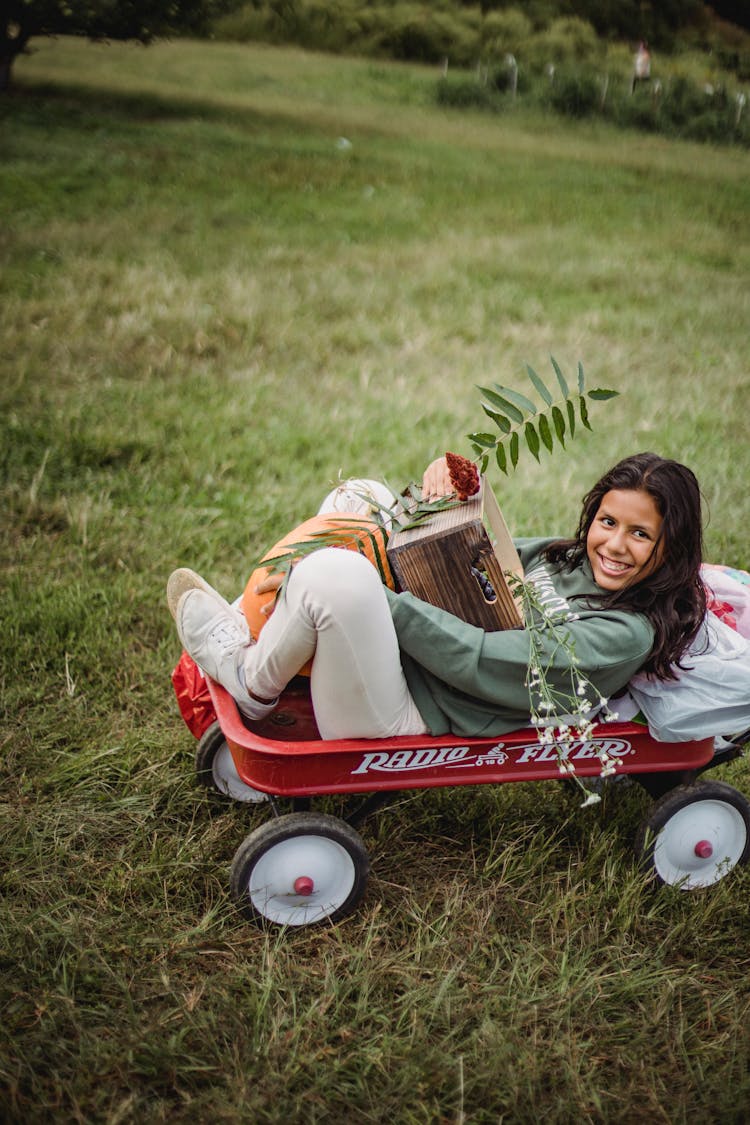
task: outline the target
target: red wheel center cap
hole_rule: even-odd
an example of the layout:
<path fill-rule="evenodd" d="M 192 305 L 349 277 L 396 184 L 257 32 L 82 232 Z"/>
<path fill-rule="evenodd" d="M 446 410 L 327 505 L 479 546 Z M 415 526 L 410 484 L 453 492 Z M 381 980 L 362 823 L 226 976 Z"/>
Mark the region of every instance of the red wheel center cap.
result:
<path fill-rule="evenodd" d="M 299 876 L 294 883 L 294 890 L 296 894 L 304 896 L 309 896 L 313 893 L 314 885 L 312 878 L 305 876 Z"/>
<path fill-rule="evenodd" d="M 694 852 L 697 857 L 703 859 L 709 859 L 713 854 L 713 847 L 709 840 L 702 840 L 695 844 Z"/>

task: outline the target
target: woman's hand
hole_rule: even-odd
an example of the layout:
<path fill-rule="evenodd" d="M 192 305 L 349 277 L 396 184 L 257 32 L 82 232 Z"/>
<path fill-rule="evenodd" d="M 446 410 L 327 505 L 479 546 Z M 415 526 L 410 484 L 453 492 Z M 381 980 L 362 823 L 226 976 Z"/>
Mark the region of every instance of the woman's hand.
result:
<path fill-rule="evenodd" d="M 428 466 L 423 475 L 422 488 L 423 500 L 432 501 L 451 495 L 455 492 L 449 473 L 446 459 L 444 456 L 435 460 Z"/>
<path fill-rule="evenodd" d="M 255 595 L 262 595 L 268 593 L 277 593 L 284 581 L 284 574 L 273 574 L 268 576 L 255 586 L 254 591 Z M 268 617 L 273 613 L 277 599 L 274 598 L 260 608 L 260 612 L 263 616 Z"/>

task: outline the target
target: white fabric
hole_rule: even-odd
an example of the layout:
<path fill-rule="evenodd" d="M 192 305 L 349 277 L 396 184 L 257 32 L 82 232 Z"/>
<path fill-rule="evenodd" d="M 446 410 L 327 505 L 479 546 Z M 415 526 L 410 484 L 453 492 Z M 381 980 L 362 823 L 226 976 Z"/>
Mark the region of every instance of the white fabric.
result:
<path fill-rule="evenodd" d="M 383 516 L 381 508 L 393 509 L 397 499 L 386 485 L 375 480 L 362 478 L 351 478 L 343 482 L 326 496 L 319 507 L 317 515 L 321 515 L 333 512 L 369 516 L 374 512 Z M 383 524 L 389 529 L 391 521 L 386 517 Z"/>
<path fill-rule="evenodd" d="M 386 738 L 399 735 L 427 733 L 427 728 L 411 696 L 401 667 L 398 644 L 388 604 L 378 572 L 364 556 L 349 550 L 328 547 L 303 558 L 293 569 L 286 588 L 256 644 L 246 651 L 245 674 L 248 688 L 254 695 L 269 699 L 276 697 L 306 662 L 312 658 L 311 689 L 314 712 L 322 739 L 361 737 Z"/>

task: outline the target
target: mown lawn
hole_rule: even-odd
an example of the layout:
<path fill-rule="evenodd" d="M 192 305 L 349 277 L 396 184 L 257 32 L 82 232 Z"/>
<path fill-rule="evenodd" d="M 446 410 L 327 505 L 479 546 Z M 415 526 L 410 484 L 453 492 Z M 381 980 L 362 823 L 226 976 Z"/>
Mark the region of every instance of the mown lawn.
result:
<path fill-rule="evenodd" d="M 229 595 L 239 593 L 258 553 L 313 509 L 339 474 L 365 473 L 403 484 L 446 448 L 469 452 L 465 434 L 483 425 L 475 384 L 522 384 L 525 362 L 549 374 L 549 356 L 622 394 L 592 412 L 593 431 L 539 465 L 526 457 L 514 479 L 492 478 L 511 529 L 518 534 L 570 531 L 584 490 L 617 457 L 648 447 L 692 465 L 707 497 L 707 557 L 742 567 L 750 562 L 747 431 L 750 154 L 513 113 L 498 120 L 437 110 L 433 71 L 267 49 L 181 42 L 141 49 L 58 40 L 18 63 L 16 91 L 0 104 L 0 319 L 2 462 L 2 865 L 3 869 L 1 1111 L 11 1121 L 731 1122 L 750 1115 L 749 873 L 741 869 L 705 894 L 655 889 L 638 871 L 629 845 L 649 800 L 637 789 L 616 785 L 593 811 L 556 783 L 409 793 L 363 828 L 374 871 L 363 907 L 339 927 L 289 934 L 259 932 L 235 910 L 226 877 L 236 846 L 267 813 L 219 804 L 193 783 L 193 741 L 178 716 L 168 677 L 180 651 L 163 599 L 171 568 L 192 564 Z M 748 768 L 741 760 L 719 773 L 750 795 Z"/>

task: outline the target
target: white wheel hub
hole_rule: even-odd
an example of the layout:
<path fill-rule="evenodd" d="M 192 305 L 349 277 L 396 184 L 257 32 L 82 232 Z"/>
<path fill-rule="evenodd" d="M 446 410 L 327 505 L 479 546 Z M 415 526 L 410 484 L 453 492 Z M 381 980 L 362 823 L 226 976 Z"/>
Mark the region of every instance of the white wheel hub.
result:
<path fill-rule="evenodd" d="M 693 802 L 674 813 L 659 832 L 654 845 L 653 860 L 656 871 L 665 883 L 689 890 L 715 883 L 737 864 L 744 851 L 747 840 L 747 831 L 744 819 L 739 811 L 727 802 L 715 799 L 702 799 Z"/>
<path fill-rule="evenodd" d="M 268 795 L 244 783 L 239 776 L 228 744 L 224 742 L 214 756 L 211 766 L 214 785 L 219 792 L 236 801 L 258 803 L 268 800 Z"/>
<path fill-rule="evenodd" d="M 272 923 L 291 926 L 308 925 L 331 915 L 345 903 L 355 885 L 356 871 L 351 855 L 340 843 L 325 836 L 309 834 L 295 836 L 272 845 L 255 863 L 249 876 L 248 893 L 255 910 Z"/>

